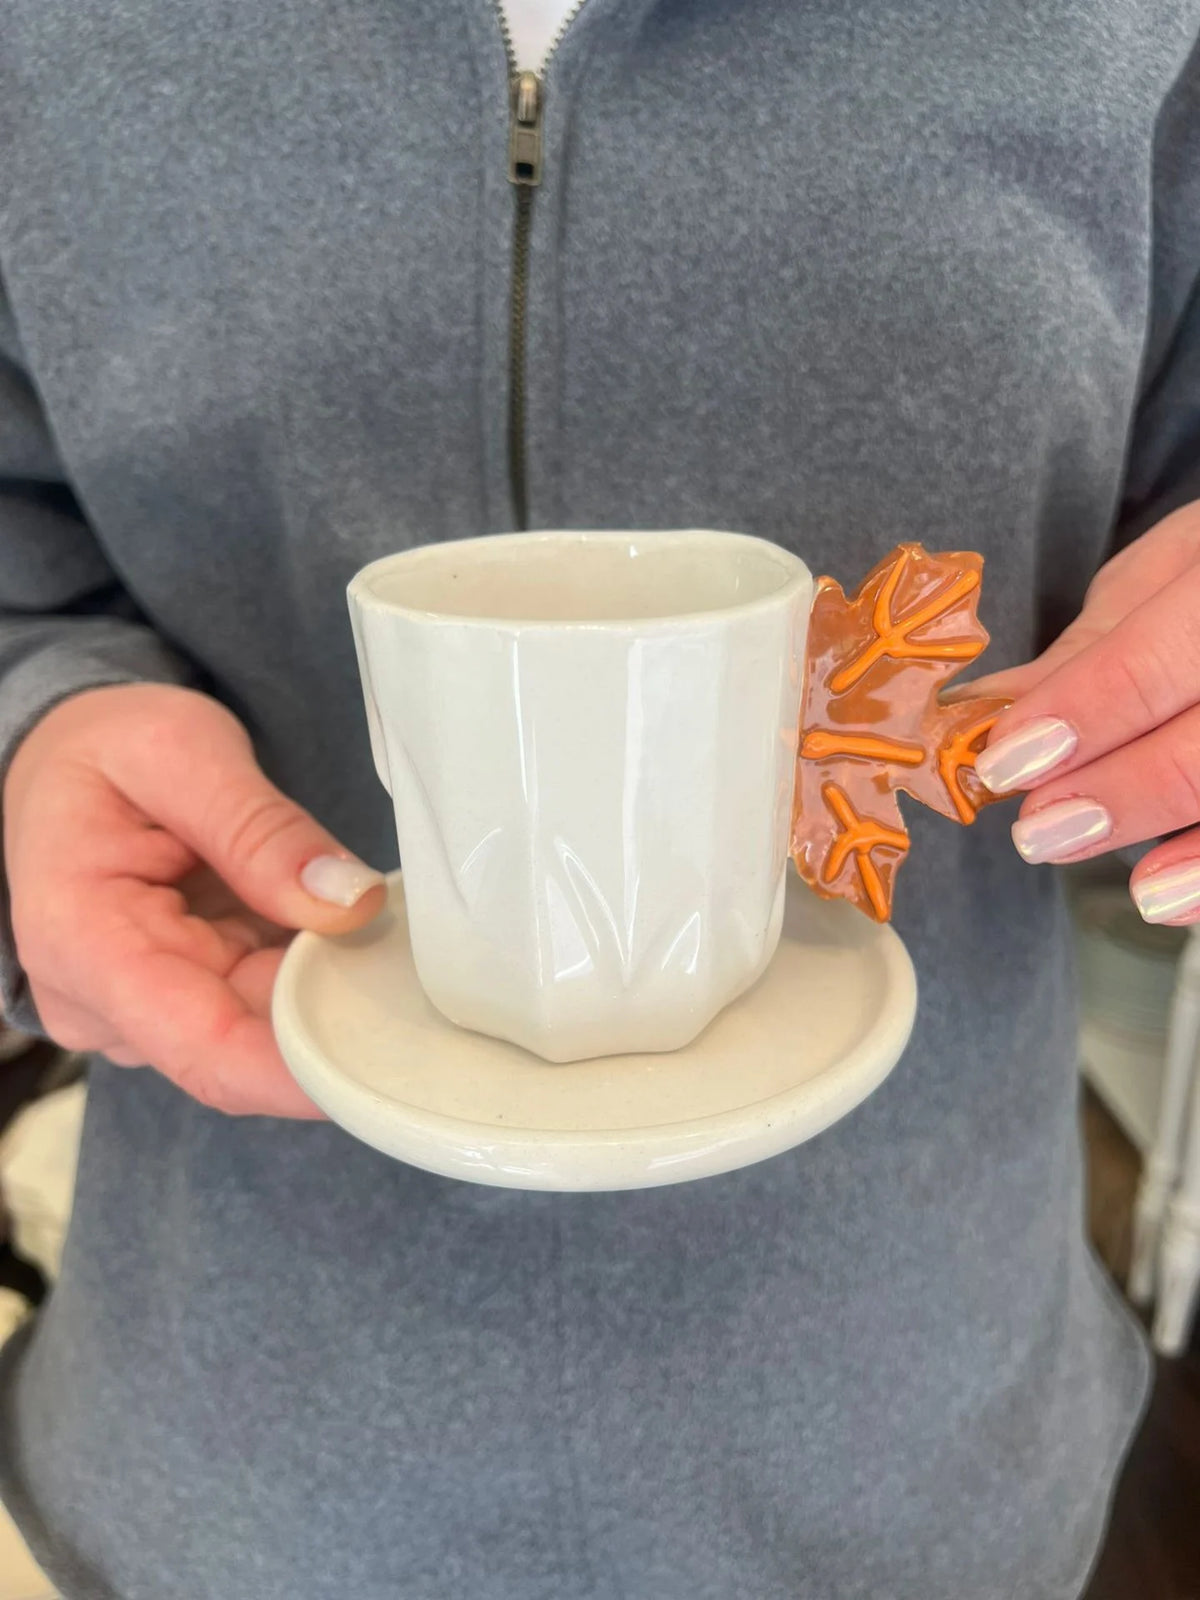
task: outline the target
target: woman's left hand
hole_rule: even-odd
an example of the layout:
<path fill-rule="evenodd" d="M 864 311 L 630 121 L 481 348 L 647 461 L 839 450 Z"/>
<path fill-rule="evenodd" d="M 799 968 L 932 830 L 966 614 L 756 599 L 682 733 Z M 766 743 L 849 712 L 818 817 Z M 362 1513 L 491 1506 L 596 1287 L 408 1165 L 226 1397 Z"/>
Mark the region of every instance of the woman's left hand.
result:
<path fill-rule="evenodd" d="M 1027 862 L 1076 861 L 1110 850 L 1177 833 L 1144 856 L 1133 873 L 1130 890 L 1142 916 L 1149 922 L 1183 925 L 1200 920 L 1200 591 L 1200 500 L 1166 518 L 1104 566 L 1090 585 L 1081 615 L 1039 659 L 970 684 L 970 691 L 1013 696 L 1015 704 L 1000 717 L 977 764 L 978 775 L 994 793 L 1028 791 L 1012 832 L 1017 849 Z"/>

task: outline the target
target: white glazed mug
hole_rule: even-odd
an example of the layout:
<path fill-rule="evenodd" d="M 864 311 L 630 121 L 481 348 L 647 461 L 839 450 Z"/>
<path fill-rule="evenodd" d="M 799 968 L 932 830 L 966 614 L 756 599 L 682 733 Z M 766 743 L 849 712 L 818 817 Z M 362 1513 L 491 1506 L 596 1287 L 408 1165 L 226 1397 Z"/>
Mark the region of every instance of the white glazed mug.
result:
<path fill-rule="evenodd" d="M 726 532 L 561 532 L 489 537 L 417 548 L 367 565 L 349 585 L 350 606 L 376 767 L 394 802 L 413 957 L 426 996 L 453 1023 L 515 1043 L 554 1062 L 682 1047 L 762 974 L 777 948 L 782 922 L 805 644 L 814 582 L 800 559 L 766 541 Z"/>

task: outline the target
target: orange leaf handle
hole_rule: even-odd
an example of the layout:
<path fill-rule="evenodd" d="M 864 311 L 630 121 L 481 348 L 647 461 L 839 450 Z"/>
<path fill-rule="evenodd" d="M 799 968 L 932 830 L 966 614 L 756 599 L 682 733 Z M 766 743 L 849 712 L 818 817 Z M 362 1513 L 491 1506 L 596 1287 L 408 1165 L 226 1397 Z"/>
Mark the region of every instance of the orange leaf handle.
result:
<path fill-rule="evenodd" d="M 981 654 L 987 637 L 922 643 L 912 639 L 912 634 L 944 615 L 963 598 L 979 588 L 982 575 L 977 571 L 963 572 L 942 592 L 909 616 L 899 621 L 893 619 L 891 607 L 909 556 L 901 546 L 902 554 L 880 591 L 874 607 L 873 618 L 876 637 L 854 660 L 831 679 L 830 686 L 836 695 L 854 686 L 881 658 L 969 661 Z"/>
<path fill-rule="evenodd" d="M 938 769 L 961 822 L 967 826 L 976 819 L 981 800 L 972 798 L 963 787 L 963 773 L 974 770 L 975 759 L 983 745 L 984 737 L 996 723 L 1000 714 L 998 710 L 954 734 L 938 753 Z"/>
<path fill-rule="evenodd" d="M 974 761 L 1007 700 L 974 696 L 944 706 L 939 699 L 943 685 L 985 649 L 989 638 L 975 615 L 981 587 L 982 557 L 968 552 L 933 555 L 916 543 L 898 546 L 848 598 L 831 578 L 818 579 L 810 623 L 793 808 L 792 855 L 800 874 L 820 896 L 847 899 L 878 921 L 890 918 L 895 875 L 911 846 L 896 796 L 901 790 L 954 821 L 968 825 L 993 798 L 974 775 Z"/>
<path fill-rule="evenodd" d="M 823 760 L 835 756 L 856 756 L 877 761 L 897 763 L 908 766 L 919 766 L 926 757 L 922 746 L 875 735 L 836 732 L 826 729 L 816 729 L 805 734 L 800 752 L 806 759 Z"/>
<path fill-rule="evenodd" d="M 841 826 L 821 877 L 827 885 L 839 877 L 849 856 L 853 854 L 862 885 L 878 920 L 886 920 L 889 908 L 879 868 L 872 859 L 872 852 L 882 846 L 907 854 L 910 839 L 904 829 L 893 829 L 857 814 L 847 796 L 832 782 L 823 787 L 823 797 Z"/>

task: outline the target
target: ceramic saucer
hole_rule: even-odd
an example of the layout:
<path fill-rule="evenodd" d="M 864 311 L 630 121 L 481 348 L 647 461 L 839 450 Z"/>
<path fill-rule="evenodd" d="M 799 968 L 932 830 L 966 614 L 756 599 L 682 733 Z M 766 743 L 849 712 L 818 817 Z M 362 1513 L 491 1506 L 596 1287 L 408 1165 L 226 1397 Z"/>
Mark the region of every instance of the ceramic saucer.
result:
<path fill-rule="evenodd" d="M 282 1053 L 297 1081 L 330 1118 L 356 1137 L 388 1154 L 445 1176 L 509 1188 L 561 1191 L 634 1189 L 691 1180 L 740 1168 L 787 1150 L 822 1131 L 862 1102 L 887 1076 L 905 1048 L 915 1014 L 917 990 L 912 963 L 898 935 L 842 903 L 824 903 L 792 877 L 781 946 L 765 976 L 689 1046 L 669 1054 L 604 1058 L 554 1066 L 512 1045 L 460 1029 L 431 1007 L 419 985 L 411 957 L 400 873 L 390 879 L 390 907 L 369 929 L 337 940 L 302 933 L 289 948 L 273 996 L 273 1022 Z"/>

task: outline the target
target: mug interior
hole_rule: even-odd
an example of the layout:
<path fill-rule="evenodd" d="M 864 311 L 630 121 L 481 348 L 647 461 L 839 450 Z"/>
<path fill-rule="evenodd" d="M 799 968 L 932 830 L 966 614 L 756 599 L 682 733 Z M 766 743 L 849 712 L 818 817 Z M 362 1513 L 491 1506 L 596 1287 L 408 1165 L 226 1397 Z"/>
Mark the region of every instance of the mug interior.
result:
<path fill-rule="evenodd" d="M 496 536 L 425 546 L 374 563 L 356 577 L 350 591 L 360 601 L 445 618 L 510 622 L 571 623 L 667 620 L 739 609 L 774 599 L 809 577 L 803 563 L 784 549 L 751 536 L 699 530 L 672 532 L 574 532 Z"/>

